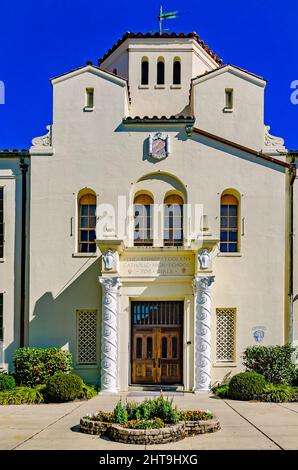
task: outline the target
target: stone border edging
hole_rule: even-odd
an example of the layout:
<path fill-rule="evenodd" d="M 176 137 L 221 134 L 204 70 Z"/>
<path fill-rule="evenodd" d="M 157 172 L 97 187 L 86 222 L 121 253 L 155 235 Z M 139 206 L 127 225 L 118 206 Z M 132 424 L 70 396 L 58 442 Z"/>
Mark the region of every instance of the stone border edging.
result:
<path fill-rule="evenodd" d="M 213 418 L 208 420 L 189 421 L 185 421 L 185 431 L 187 436 L 191 436 L 195 435 L 215 432 L 220 430 L 221 428 L 219 420 L 216 416 L 213 416 Z"/>
<path fill-rule="evenodd" d="M 185 437 L 185 422 L 181 421 L 176 424 L 157 429 L 141 430 L 143 429 L 132 429 L 126 428 L 116 424 L 111 425 L 109 429 L 109 436 L 112 440 L 123 443 L 132 444 L 145 444 L 149 445 L 154 444 L 160 444 L 178 441 Z"/>
<path fill-rule="evenodd" d="M 211 420 L 189 421 L 181 421 L 174 425 L 169 425 L 159 429 L 141 430 L 143 429 L 132 429 L 124 427 L 118 424 L 105 423 L 87 418 L 82 418 L 80 421 L 80 430 L 81 432 L 93 435 L 101 435 L 105 433 L 113 440 L 118 442 L 132 444 L 160 444 L 178 441 L 186 437 L 202 434 L 215 432 L 221 429 L 218 418 L 215 415 Z"/>

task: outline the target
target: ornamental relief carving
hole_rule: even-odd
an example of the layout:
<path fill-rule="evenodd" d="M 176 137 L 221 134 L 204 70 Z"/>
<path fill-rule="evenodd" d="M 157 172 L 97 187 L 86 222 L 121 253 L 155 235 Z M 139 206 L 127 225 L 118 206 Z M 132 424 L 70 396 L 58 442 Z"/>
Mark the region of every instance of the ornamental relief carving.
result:
<path fill-rule="evenodd" d="M 113 393 L 117 392 L 118 388 L 118 326 L 119 304 L 119 294 L 121 284 L 118 277 L 114 277 L 112 278 L 99 278 L 99 282 L 102 284 L 103 292 L 102 338 L 101 378 L 102 384 L 102 391 Z"/>
<path fill-rule="evenodd" d="M 264 149 L 268 151 L 273 151 L 277 152 L 282 153 L 286 151 L 286 149 L 284 145 L 284 139 L 274 136 L 269 133 L 270 129 L 270 126 L 264 126 Z"/>
<path fill-rule="evenodd" d="M 195 389 L 205 391 L 209 390 L 211 385 L 211 286 L 214 281 L 214 276 L 206 276 L 202 277 L 196 277 L 193 282 L 194 292 L 196 295 L 196 354 L 195 364 Z"/>
<path fill-rule="evenodd" d="M 35 147 L 48 147 L 52 145 L 52 127 L 51 125 L 47 125 L 46 128 L 48 130 L 47 134 L 32 139 L 32 146 Z"/>
<path fill-rule="evenodd" d="M 103 255 L 103 259 L 104 265 L 105 270 L 115 270 L 116 268 L 116 254 L 114 250 L 108 249 L 106 253 Z"/>

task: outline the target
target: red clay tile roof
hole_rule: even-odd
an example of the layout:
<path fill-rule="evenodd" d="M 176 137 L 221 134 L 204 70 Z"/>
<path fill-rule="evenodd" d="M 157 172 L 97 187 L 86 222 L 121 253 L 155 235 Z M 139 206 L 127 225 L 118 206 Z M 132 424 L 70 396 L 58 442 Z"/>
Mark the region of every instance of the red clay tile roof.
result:
<path fill-rule="evenodd" d="M 177 123 L 182 122 L 182 123 L 189 122 L 194 122 L 195 118 L 192 116 L 187 116 L 181 115 L 177 116 L 174 115 L 170 116 L 160 116 L 162 117 L 154 116 L 133 116 L 135 117 L 130 116 L 123 118 L 123 122 L 127 124 L 129 123 L 142 122 L 158 122 L 169 121 Z"/>
<path fill-rule="evenodd" d="M 121 39 L 118 40 L 104 55 L 98 62 L 99 65 L 111 54 L 128 38 L 193 38 L 210 56 L 216 63 L 221 64 L 223 62 L 204 42 L 199 36 L 196 32 L 191 32 L 186 34 L 181 32 L 182 33 L 165 33 L 161 34 L 157 33 L 153 34 L 149 32 L 145 33 L 137 32 L 139 33 L 126 32 Z"/>
<path fill-rule="evenodd" d="M 0 158 L 3 157 L 13 157 L 24 156 L 29 157 L 29 151 L 26 149 L 18 150 L 20 149 L 0 149 Z"/>

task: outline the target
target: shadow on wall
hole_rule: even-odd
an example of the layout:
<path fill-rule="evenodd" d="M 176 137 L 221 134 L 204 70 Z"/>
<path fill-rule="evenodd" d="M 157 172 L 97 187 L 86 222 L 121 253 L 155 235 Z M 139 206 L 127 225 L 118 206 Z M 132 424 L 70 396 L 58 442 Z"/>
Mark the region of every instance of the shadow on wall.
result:
<path fill-rule="evenodd" d="M 101 273 L 99 259 L 88 259 L 91 264 L 86 267 L 82 273 L 77 276 L 74 280 L 70 280 L 57 296 L 54 298 L 52 292 L 46 292 L 36 301 L 32 319 L 29 325 L 29 346 L 34 347 L 56 347 L 68 349 L 73 354 L 73 366 L 76 367 L 77 357 L 77 319 L 76 311 L 83 309 L 98 310 L 98 325 L 97 366 L 85 368 L 81 366 L 74 371 L 80 375 L 88 382 L 93 383 L 99 383 L 99 367 L 100 335 L 101 317 L 100 313 L 101 301 L 101 287 L 98 281 L 98 277 Z M 7 354 L 12 355 L 16 346 L 12 344 L 7 349 Z M 10 352 L 9 348 L 14 348 Z"/>

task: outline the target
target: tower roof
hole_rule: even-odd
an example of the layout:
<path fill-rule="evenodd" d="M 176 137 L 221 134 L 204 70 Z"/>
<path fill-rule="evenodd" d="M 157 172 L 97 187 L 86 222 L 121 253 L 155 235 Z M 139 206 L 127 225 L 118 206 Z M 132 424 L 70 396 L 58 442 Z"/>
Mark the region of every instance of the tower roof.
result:
<path fill-rule="evenodd" d="M 196 32 L 184 33 L 183 32 L 177 33 L 162 33 L 164 34 L 156 33 L 153 34 L 149 32 L 145 33 L 137 32 L 139 33 L 127 32 L 104 54 L 104 56 L 98 60 L 99 65 L 104 61 L 122 44 L 128 39 L 132 38 L 135 39 L 142 38 L 140 39 L 149 38 L 154 38 L 169 39 L 173 38 L 183 39 L 187 39 L 191 38 L 195 40 L 208 54 L 217 64 L 222 64 L 223 61 L 209 48 L 199 36 Z"/>

